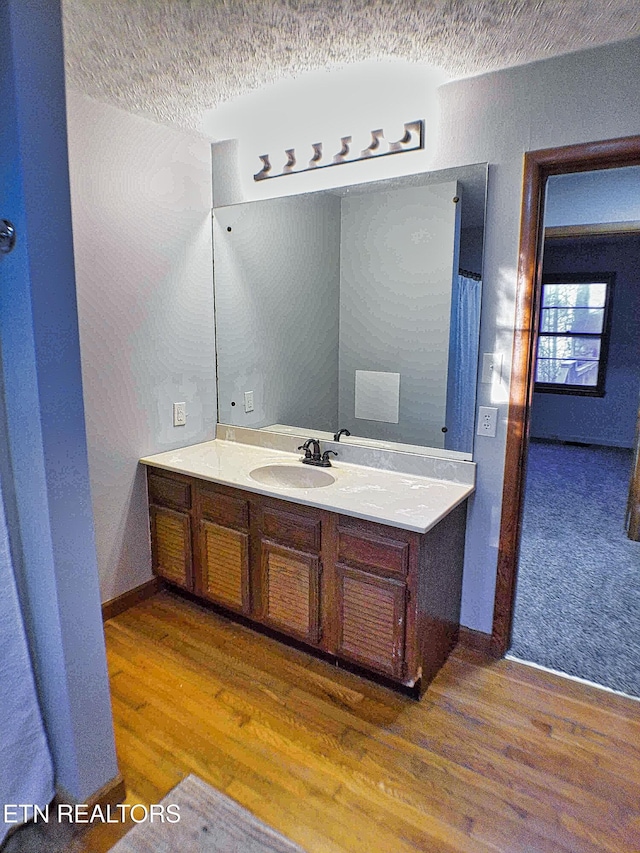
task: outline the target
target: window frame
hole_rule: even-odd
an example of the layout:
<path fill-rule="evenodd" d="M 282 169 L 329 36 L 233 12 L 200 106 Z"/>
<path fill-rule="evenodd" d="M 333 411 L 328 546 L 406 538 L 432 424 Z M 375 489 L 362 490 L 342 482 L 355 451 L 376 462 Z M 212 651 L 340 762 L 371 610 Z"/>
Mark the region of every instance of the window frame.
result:
<path fill-rule="evenodd" d="M 593 397 L 604 397 L 611 331 L 612 306 L 616 273 L 610 272 L 606 273 L 598 272 L 596 273 L 549 273 L 542 276 L 537 317 L 537 333 L 534 369 L 537 375 L 538 363 L 539 341 L 541 336 L 574 337 L 592 337 L 600 339 L 600 351 L 598 361 L 598 378 L 595 386 L 538 382 L 534 380 L 534 392 Z M 606 291 L 602 329 L 601 333 L 568 332 L 552 333 L 542 331 L 544 285 L 556 284 L 602 284 L 606 284 Z"/>

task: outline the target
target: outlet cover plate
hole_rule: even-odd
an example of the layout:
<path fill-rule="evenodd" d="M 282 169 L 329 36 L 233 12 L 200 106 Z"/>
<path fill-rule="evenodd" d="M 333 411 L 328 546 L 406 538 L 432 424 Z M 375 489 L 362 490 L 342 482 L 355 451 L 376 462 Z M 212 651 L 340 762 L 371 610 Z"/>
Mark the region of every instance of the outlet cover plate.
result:
<path fill-rule="evenodd" d="M 173 423 L 174 427 L 186 425 L 186 402 L 179 402 L 173 404 Z"/>
<path fill-rule="evenodd" d="M 478 412 L 477 435 L 492 437 L 496 436 L 498 409 L 493 407 L 480 406 Z"/>

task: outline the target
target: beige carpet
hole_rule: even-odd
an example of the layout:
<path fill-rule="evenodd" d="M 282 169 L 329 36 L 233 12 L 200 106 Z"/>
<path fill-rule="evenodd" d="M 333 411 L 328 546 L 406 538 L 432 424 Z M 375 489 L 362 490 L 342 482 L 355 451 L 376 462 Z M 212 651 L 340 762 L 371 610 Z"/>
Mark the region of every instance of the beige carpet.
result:
<path fill-rule="evenodd" d="M 149 822 L 136 825 L 112 848 L 111 853 L 194 853 L 305 853 L 302 849 L 262 822 L 234 801 L 216 790 L 194 775 L 189 775 L 162 800 L 162 805 L 177 804 L 180 808 L 180 821 L 175 823 Z"/>

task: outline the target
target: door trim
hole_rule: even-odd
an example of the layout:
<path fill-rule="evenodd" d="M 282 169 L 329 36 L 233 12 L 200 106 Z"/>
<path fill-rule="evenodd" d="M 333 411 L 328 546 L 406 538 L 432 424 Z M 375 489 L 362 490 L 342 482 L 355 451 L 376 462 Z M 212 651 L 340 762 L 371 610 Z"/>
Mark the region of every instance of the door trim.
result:
<path fill-rule="evenodd" d="M 543 240 L 544 196 L 547 178 L 552 175 L 640 164 L 640 135 L 622 138 L 526 152 L 524 159 L 523 186 L 514 332 L 500 534 L 491 648 L 492 654 L 499 657 L 507 653 L 510 645 L 523 507 L 531 406 L 533 394 L 533 366 L 537 336 L 536 321 L 540 290 Z"/>

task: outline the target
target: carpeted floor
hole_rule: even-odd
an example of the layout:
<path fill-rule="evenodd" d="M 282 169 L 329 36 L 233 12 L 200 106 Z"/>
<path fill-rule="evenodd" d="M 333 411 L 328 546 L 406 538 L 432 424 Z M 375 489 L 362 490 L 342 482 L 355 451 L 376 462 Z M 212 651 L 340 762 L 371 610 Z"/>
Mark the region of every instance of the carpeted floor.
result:
<path fill-rule="evenodd" d="M 640 697 L 640 543 L 627 540 L 623 526 L 633 451 L 616 448 L 575 446 L 532 441 L 529 450 L 524 519 L 519 564 L 511 655 L 521 658 Z"/>

